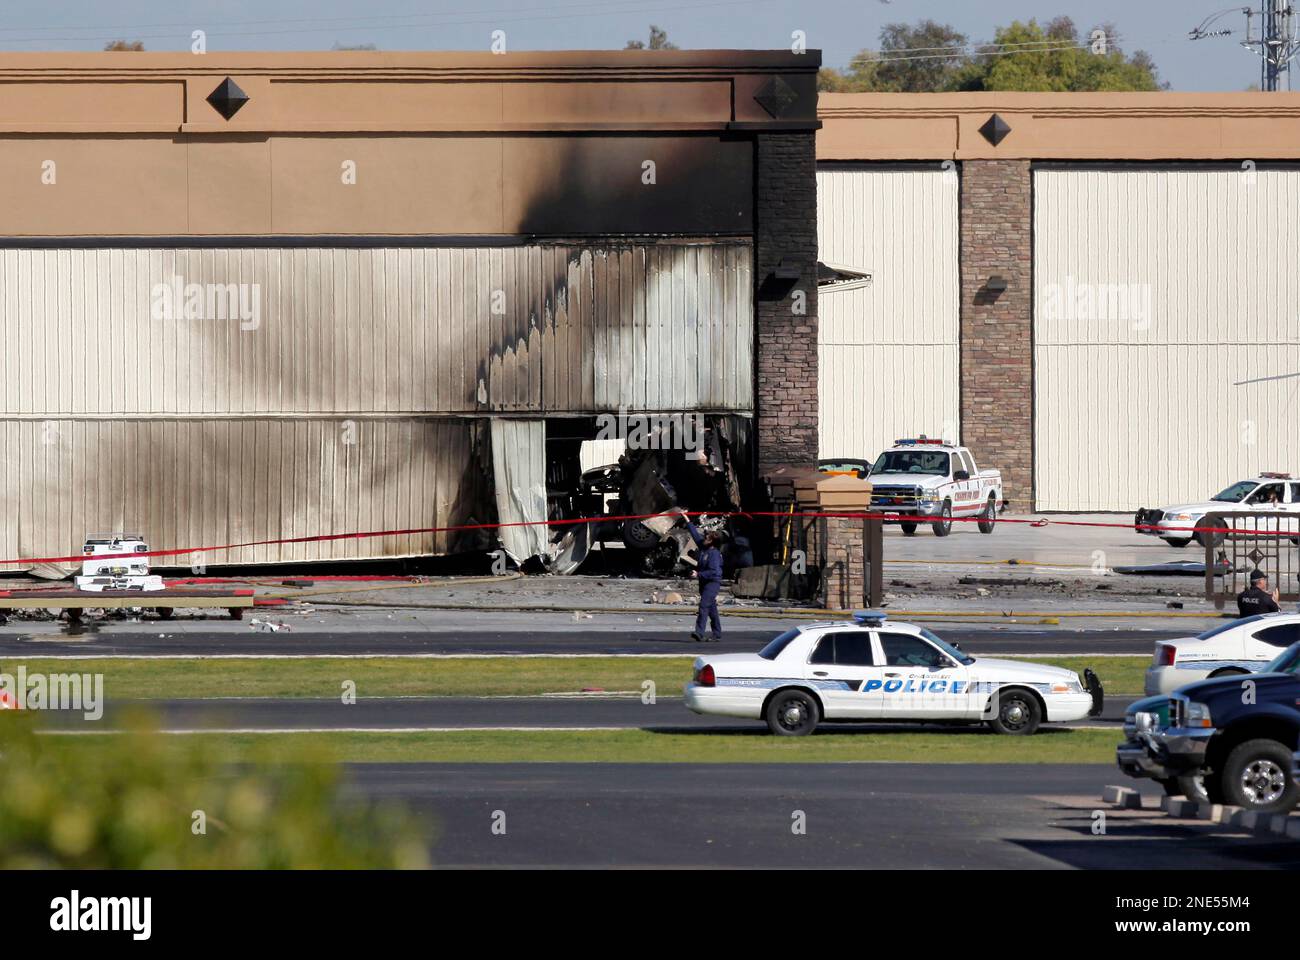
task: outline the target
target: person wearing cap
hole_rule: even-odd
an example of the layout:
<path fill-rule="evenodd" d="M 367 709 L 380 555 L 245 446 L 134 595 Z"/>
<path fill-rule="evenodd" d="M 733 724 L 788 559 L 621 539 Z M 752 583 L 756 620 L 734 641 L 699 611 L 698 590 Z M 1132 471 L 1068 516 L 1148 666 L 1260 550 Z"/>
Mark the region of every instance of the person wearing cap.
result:
<path fill-rule="evenodd" d="M 720 550 L 721 536 L 715 531 L 702 532 L 689 518 L 683 508 L 674 508 L 672 512 L 677 514 L 679 521 L 685 522 L 690 535 L 698 548 L 696 575 L 700 593 L 696 624 L 690 638 L 698 642 L 710 640 L 721 641 L 722 629 L 717 603 L 723 574 L 723 562 Z M 706 633 L 706 627 L 711 628 L 711 635 Z"/>
<path fill-rule="evenodd" d="M 1276 588 L 1270 591 L 1267 575 L 1257 568 L 1249 576 L 1250 586 L 1238 595 L 1237 600 L 1239 616 L 1244 617 L 1265 613 L 1275 612 L 1279 610 L 1278 602 L 1279 592 Z"/>

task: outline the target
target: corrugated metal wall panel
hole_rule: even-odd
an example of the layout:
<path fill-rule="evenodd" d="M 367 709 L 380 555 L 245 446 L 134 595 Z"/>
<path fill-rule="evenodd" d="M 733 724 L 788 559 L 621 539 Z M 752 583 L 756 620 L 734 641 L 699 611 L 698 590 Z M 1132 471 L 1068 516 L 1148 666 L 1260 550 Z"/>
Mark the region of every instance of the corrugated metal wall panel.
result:
<path fill-rule="evenodd" d="M 1119 510 L 1201 500 L 1234 481 L 1262 470 L 1300 470 L 1300 378 L 1235 386 L 1241 380 L 1300 372 L 1300 170 L 1122 169 L 1079 168 L 1035 170 L 1035 482 L 1039 510 Z"/>
<path fill-rule="evenodd" d="M 822 404 L 839 402 L 843 404 L 834 420 L 823 423 L 820 445 L 823 457 L 864 456 L 872 458 L 897 438 L 923 434 L 956 438 L 956 418 L 951 412 L 959 407 L 955 377 L 920 375 L 916 372 L 957 370 L 958 346 L 859 345 L 820 348 L 819 400 Z M 878 437 L 874 446 L 862 446 L 861 437 Z M 852 398 L 857 402 L 844 404 L 845 398 Z M 951 419 L 938 419 L 946 413 Z"/>
<path fill-rule="evenodd" d="M 750 243 L 729 241 L 713 243 L 609 244 L 481 249 L 16 249 L 0 251 L 0 349 L 5 357 L 0 415 L 264 415 L 332 413 L 578 412 L 620 409 L 750 411 L 752 407 Z M 249 320 L 166 317 L 163 290 L 191 285 L 245 284 Z"/>
<path fill-rule="evenodd" d="M 98 531 L 140 531 L 157 550 L 348 532 L 445 526 L 469 522 L 487 486 L 476 462 L 475 421 L 381 418 L 346 421 L 314 419 L 0 421 L 0 434 L 6 454 L 0 466 L 4 515 L 0 528 L 0 556 L 55 556 L 78 552 L 86 533 Z M 202 554 L 205 563 L 264 563 L 445 553 L 453 542 L 447 533 L 250 547 Z M 158 564 L 189 566 L 188 556 Z"/>
<path fill-rule="evenodd" d="M 897 437 L 922 433 L 956 439 L 959 431 L 958 354 L 960 287 L 958 257 L 959 182 L 955 170 L 834 165 L 818 171 L 819 256 L 821 261 L 872 274 L 869 286 L 843 290 L 824 287 L 819 291 L 819 392 L 821 456 L 874 456 Z"/>
<path fill-rule="evenodd" d="M 752 411 L 752 243 L 726 239 L 718 242 L 600 243 L 500 248 L 11 249 L 0 251 L 0 508 L 0 557 L 74 554 L 89 531 L 133 528 L 162 549 L 364 530 L 452 525 L 490 501 L 471 441 L 489 414 L 703 410 Z M 260 547 L 209 555 L 207 563 L 277 562 L 444 553 L 447 537 L 401 537 Z M 177 319 L 154 312 L 155 294 L 175 276 L 184 284 L 256 284 L 258 322 L 215 318 Z"/>
<path fill-rule="evenodd" d="M 498 521 L 504 525 L 499 534 L 504 551 L 518 563 L 535 556 L 546 556 L 551 530 L 538 522 L 547 519 L 548 508 L 546 474 L 546 425 L 544 420 L 527 420 L 519 418 L 492 418 L 489 426 L 494 476 L 494 490 Z"/>

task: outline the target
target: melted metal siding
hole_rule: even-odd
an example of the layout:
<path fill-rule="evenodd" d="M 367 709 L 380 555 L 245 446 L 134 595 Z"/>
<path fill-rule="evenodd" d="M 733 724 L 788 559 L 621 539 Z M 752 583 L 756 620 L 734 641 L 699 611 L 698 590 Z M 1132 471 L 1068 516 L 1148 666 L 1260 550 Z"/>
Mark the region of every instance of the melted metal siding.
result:
<path fill-rule="evenodd" d="M 89 530 L 139 529 L 157 549 L 374 529 L 438 526 L 485 519 L 492 510 L 484 433 L 488 416 L 589 414 L 604 411 L 752 411 L 751 244 L 729 241 L 551 244 L 502 248 L 11 249 L 0 251 L 0 556 L 75 554 Z M 259 547 L 206 556 L 207 563 L 271 562 L 445 553 L 456 545 L 442 534 Z M 183 319 L 158 308 L 176 276 L 183 284 L 238 285 L 257 306 L 256 321 L 214 317 Z"/>

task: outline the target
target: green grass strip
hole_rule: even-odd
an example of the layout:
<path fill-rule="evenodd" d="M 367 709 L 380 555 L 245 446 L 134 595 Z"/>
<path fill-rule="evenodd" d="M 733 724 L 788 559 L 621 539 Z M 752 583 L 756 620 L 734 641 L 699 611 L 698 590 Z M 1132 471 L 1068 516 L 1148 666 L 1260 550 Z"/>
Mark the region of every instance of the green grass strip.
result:
<path fill-rule="evenodd" d="M 231 659 L 150 660 L 117 658 L 78 660 L 35 658 L 0 660 L 0 671 L 13 675 L 21 664 L 30 673 L 103 673 L 105 695 L 109 700 L 233 697 L 290 698 L 340 698 L 345 681 L 355 682 L 357 697 L 524 696 L 598 689 L 608 691 L 641 691 L 646 680 L 654 681 L 657 696 L 677 696 L 690 675 L 693 657 L 653 658 L 617 657 L 570 658 L 493 657 L 489 658 Z M 1149 657 L 1067 658 L 1032 658 L 1037 662 L 1062 666 L 1081 673 L 1085 666 L 1093 666 L 1110 694 L 1140 694 Z"/>

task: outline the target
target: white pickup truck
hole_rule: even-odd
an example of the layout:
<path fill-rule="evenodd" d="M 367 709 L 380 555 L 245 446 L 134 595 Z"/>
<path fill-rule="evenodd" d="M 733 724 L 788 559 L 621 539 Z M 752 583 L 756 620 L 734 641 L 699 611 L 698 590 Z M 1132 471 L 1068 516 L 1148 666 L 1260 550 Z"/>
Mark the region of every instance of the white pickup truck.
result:
<path fill-rule="evenodd" d="M 887 513 L 918 518 L 895 520 L 905 535 L 913 535 L 922 519 L 930 522 L 936 536 L 948 536 L 954 517 L 979 517 L 978 528 L 981 533 L 992 533 L 998 509 L 1005 506 L 1002 479 L 999 470 L 978 470 L 969 449 L 922 436 L 916 439 L 897 439 L 894 447 L 881 453 L 871 468 L 872 498 L 873 509 Z"/>

